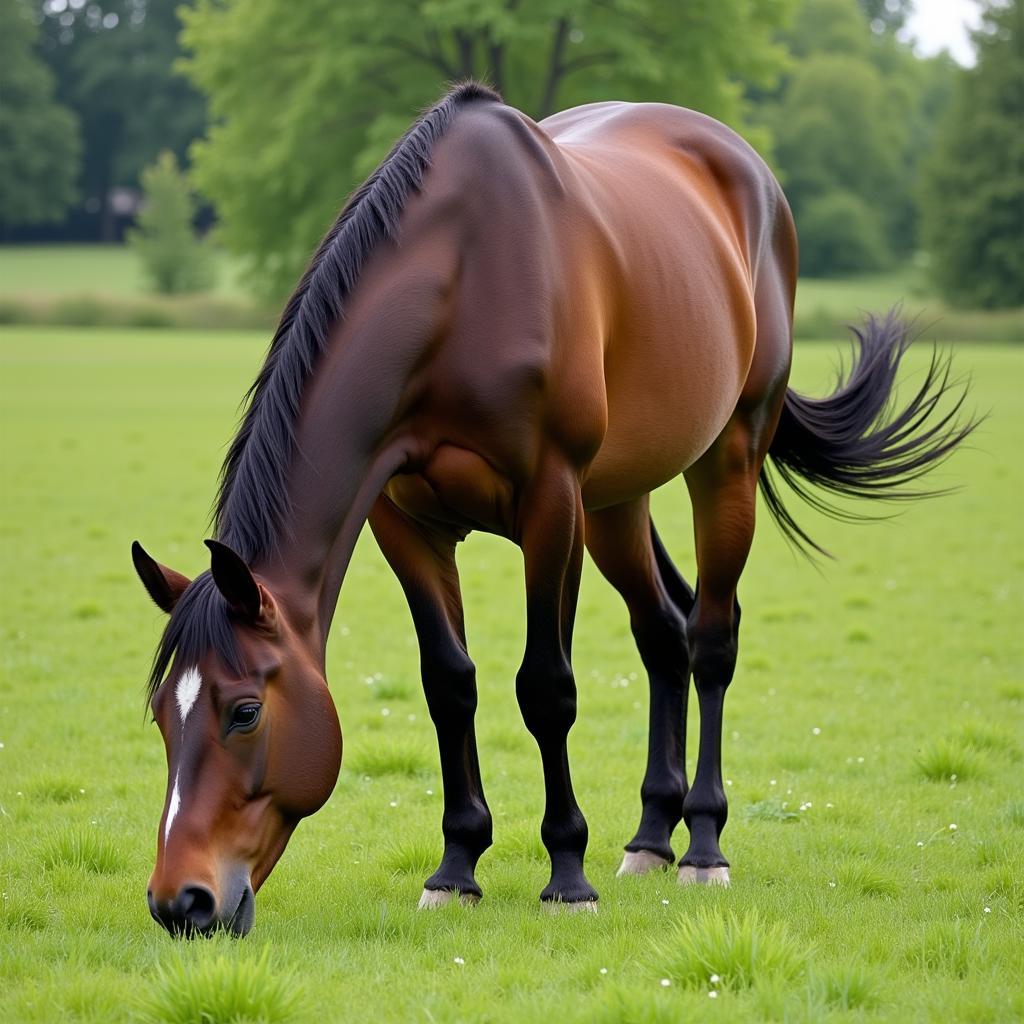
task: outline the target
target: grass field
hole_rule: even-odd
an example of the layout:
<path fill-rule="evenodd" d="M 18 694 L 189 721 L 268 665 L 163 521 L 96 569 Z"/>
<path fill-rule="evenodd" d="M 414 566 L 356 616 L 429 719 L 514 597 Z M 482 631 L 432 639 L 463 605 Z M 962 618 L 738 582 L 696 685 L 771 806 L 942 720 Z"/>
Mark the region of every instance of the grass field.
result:
<path fill-rule="evenodd" d="M 731 890 L 679 889 L 670 874 L 618 881 L 612 876 L 637 822 L 646 730 L 645 685 L 620 601 L 587 564 L 574 647 L 581 711 L 570 741 L 577 794 L 591 826 L 588 873 L 602 895 L 599 914 L 551 917 L 536 902 L 548 872 L 538 833 L 543 798 L 538 757 L 516 709 L 513 680 L 523 641 L 521 563 L 510 544 L 474 535 L 461 555 L 470 644 L 479 669 L 481 760 L 497 838 L 477 872 L 486 897 L 478 907 L 415 912 L 417 896 L 440 851 L 440 787 L 431 728 L 419 690 L 412 632 L 398 586 L 365 533 L 342 594 L 329 653 L 330 678 L 346 735 L 345 761 L 334 798 L 298 832 L 257 901 L 256 927 L 248 939 L 175 943 L 149 919 L 144 897 L 167 778 L 160 738 L 143 719 L 142 684 L 161 621 L 132 574 L 128 544 L 138 536 L 158 558 L 190 574 L 204 567 L 202 540 L 215 473 L 240 395 L 255 371 L 265 335 L 12 329 L 0 331 L 0 441 L 2 445 L 0 727 L 0 1017 L 5 1021 L 533 1021 L 588 1022 L 750 1021 L 1011 1021 L 1024 1017 L 1024 682 L 1021 530 L 1024 352 L 976 345 L 959 353 L 959 368 L 973 373 L 977 406 L 992 412 L 973 445 L 940 472 L 959 493 L 909 508 L 899 520 L 862 528 L 804 518 L 841 560 L 817 572 L 793 557 L 765 519 L 744 579 L 740 666 L 726 705 L 724 760 L 731 814 L 722 845 L 733 866 Z M 688 576 L 693 567 L 685 489 L 677 484 L 656 497 L 658 530 Z M 798 344 L 795 380 L 809 390 L 823 386 L 835 354 L 832 346 Z"/>

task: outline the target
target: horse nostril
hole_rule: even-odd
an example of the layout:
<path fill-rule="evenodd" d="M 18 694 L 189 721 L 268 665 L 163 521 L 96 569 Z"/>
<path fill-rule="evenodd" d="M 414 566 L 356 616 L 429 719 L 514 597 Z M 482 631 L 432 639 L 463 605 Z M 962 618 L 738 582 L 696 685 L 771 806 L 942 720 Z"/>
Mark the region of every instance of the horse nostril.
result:
<path fill-rule="evenodd" d="M 195 885 L 184 888 L 179 894 L 177 902 L 179 915 L 190 925 L 199 930 L 206 930 L 214 920 L 216 903 L 214 895 L 207 887 Z"/>

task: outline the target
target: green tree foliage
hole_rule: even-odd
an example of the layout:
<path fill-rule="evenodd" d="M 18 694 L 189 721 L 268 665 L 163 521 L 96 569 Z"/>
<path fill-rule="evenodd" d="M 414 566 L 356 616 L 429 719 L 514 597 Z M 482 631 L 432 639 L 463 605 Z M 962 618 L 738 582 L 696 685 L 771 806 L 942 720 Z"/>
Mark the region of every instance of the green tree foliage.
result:
<path fill-rule="evenodd" d="M 206 245 L 197 237 L 193 229 L 194 201 L 187 179 L 179 169 L 175 155 L 169 151 L 164 151 L 153 166 L 144 169 L 141 175 L 144 192 L 144 203 L 137 218 L 137 227 L 128 233 L 128 243 L 142 261 L 156 291 L 165 294 L 203 290 L 210 286 L 212 266 Z"/>
<path fill-rule="evenodd" d="M 34 51 L 37 28 L 31 18 L 31 9 L 21 0 L 0 0 L 0 173 L 0 227 L 59 221 L 75 197 L 75 180 L 78 168 L 80 147 L 77 122 L 73 114 L 55 100 L 53 76 Z"/>
<path fill-rule="evenodd" d="M 766 119 L 773 132 L 775 162 L 794 211 L 801 240 L 801 270 L 810 275 L 873 270 L 909 256 L 917 242 L 917 209 L 914 192 L 921 156 L 930 147 L 936 119 L 948 95 L 954 72 L 948 57 L 922 61 L 888 29 L 873 31 L 866 18 L 878 15 L 856 0 L 803 0 L 785 39 L 795 60 L 776 97 L 765 102 Z M 858 209 L 861 222 L 841 230 L 839 212 Z M 840 255 L 839 246 L 849 244 L 849 251 Z"/>
<path fill-rule="evenodd" d="M 180 28 L 174 0 L 90 0 L 86 3 L 66 0 L 35 0 L 41 21 L 43 53 L 58 79 L 58 96 L 78 114 L 86 144 L 81 175 L 81 191 L 86 210 L 98 217 L 100 235 L 111 238 L 114 226 L 108 200 L 113 186 L 136 187 L 142 169 L 167 148 L 183 159 L 189 143 L 201 133 L 206 119 L 203 99 L 173 67 L 180 54 L 177 38 Z"/>
<path fill-rule="evenodd" d="M 350 187 L 370 170 L 418 111 L 438 97 L 451 80 L 472 76 L 492 82 L 513 104 L 538 117 L 574 103 L 606 98 L 657 99 L 696 107 L 739 125 L 745 114 L 741 80 L 770 85 L 784 58 L 775 36 L 790 0 L 718 0 L 713 4 L 680 4 L 675 0 L 398 0 L 384 5 L 356 0 L 200 0 L 183 14 L 188 76 L 207 96 L 213 122 L 206 136 L 192 151 L 196 182 L 217 205 L 223 241 L 231 251 L 250 261 L 262 290 L 278 294 L 290 286 Z"/>
<path fill-rule="evenodd" d="M 1019 0 L 1003 4 L 986 3 L 980 30 L 974 37 L 978 56 L 976 67 L 962 72 L 955 98 L 941 127 L 934 153 L 928 164 L 923 191 L 923 209 L 926 244 L 931 254 L 935 280 L 948 300 L 958 305 L 997 308 L 1024 305 L 1024 8 Z"/>
<path fill-rule="evenodd" d="M 800 224 L 800 248 L 802 265 L 813 267 L 819 276 L 840 276 L 870 268 L 884 267 L 890 261 L 890 251 L 881 229 L 878 215 L 871 205 L 855 194 L 841 189 L 812 197 L 804 207 Z"/>

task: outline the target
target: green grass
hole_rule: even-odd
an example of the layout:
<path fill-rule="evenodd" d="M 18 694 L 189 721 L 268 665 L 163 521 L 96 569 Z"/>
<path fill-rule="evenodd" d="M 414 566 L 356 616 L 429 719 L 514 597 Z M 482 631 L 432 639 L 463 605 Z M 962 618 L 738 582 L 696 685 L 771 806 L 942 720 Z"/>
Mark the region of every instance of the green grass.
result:
<path fill-rule="evenodd" d="M 742 586 L 743 624 L 739 670 L 727 697 L 724 760 L 731 814 L 722 844 L 732 863 L 732 889 L 679 889 L 670 873 L 615 880 L 622 845 L 635 829 L 646 738 L 646 686 L 619 598 L 586 565 L 574 649 L 581 710 L 570 740 L 575 787 L 591 829 L 587 871 L 602 895 L 599 914 L 550 917 L 536 901 L 548 873 L 538 834 L 543 797 L 539 760 L 515 706 L 514 677 L 523 644 L 522 562 L 511 544 L 474 534 L 461 556 L 469 640 L 480 674 L 479 739 L 484 780 L 495 817 L 495 845 L 480 862 L 483 903 L 418 914 L 415 901 L 440 852 L 441 789 L 431 726 L 418 686 L 417 654 L 402 592 L 365 531 L 343 591 L 327 661 L 345 732 L 345 764 L 332 800 L 301 827 L 257 900 L 256 928 L 248 939 L 175 943 L 151 922 L 144 900 L 167 777 L 162 742 L 142 716 L 143 681 L 161 621 L 132 574 L 128 544 L 138 536 L 159 559 L 192 574 L 203 567 L 205 526 L 218 460 L 267 339 L 266 334 L 9 328 L 0 332 L 0 1014 L 5 1022 L 95 1021 L 348 1020 L 412 1021 L 573 1022 L 782 1021 L 1009 1021 L 1024 1017 L 1024 808 L 1020 790 L 1024 724 L 1020 502 L 1024 489 L 1024 411 L 1020 399 L 1024 352 L 976 345 L 958 352 L 959 369 L 974 374 L 976 406 L 992 412 L 970 449 L 955 456 L 936 481 L 963 489 L 869 528 L 802 518 L 840 559 L 817 572 L 792 556 L 764 515 Z M 693 551 L 685 489 L 676 483 L 654 497 L 657 527 L 685 574 L 692 576 Z M 795 383 L 811 391 L 827 380 L 833 346 L 798 343 Z M 925 353 L 912 354 L 911 377 L 920 372 Z"/>
<path fill-rule="evenodd" d="M 133 252 L 123 245 L 54 244 L 50 245 L 0 245 L 0 296 L 50 297 L 91 295 L 114 298 L 125 298 L 146 294 L 151 290 L 141 265 Z M 216 257 L 213 293 L 223 296 L 236 297 L 243 294 L 237 268 L 228 257 L 221 254 Z"/>

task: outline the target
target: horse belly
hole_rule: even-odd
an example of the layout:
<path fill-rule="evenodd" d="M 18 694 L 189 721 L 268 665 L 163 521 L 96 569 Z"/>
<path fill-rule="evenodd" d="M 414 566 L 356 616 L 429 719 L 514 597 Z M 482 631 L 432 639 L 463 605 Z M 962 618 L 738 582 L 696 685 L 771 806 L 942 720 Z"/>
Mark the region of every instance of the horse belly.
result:
<path fill-rule="evenodd" d="M 722 295 L 720 304 L 700 304 L 701 315 L 680 307 L 676 317 L 669 317 L 660 329 L 637 330 L 610 343 L 606 356 L 608 428 L 585 481 L 583 495 L 585 507 L 593 509 L 617 504 L 650 492 L 686 470 L 710 447 L 729 421 L 745 382 L 754 349 L 755 323 L 750 297 Z"/>

